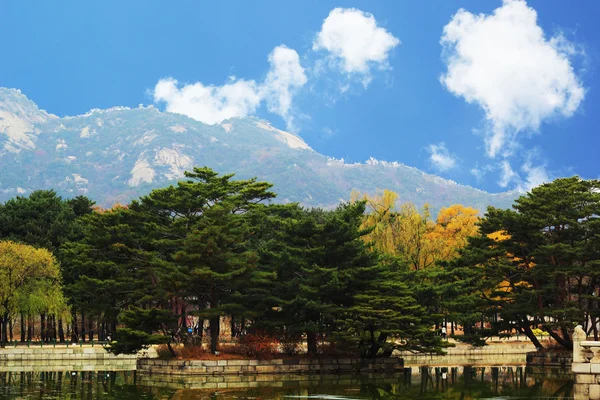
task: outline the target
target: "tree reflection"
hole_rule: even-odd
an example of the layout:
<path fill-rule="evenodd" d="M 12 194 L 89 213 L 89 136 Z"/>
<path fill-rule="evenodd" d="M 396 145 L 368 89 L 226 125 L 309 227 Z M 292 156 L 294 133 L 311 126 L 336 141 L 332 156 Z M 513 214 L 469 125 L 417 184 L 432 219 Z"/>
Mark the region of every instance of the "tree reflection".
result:
<path fill-rule="evenodd" d="M 153 375 L 151 380 L 146 376 L 130 371 L 125 372 L 95 371 L 0 372 L 0 398 L 47 399 L 57 398 L 84 399 L 169 399 L 175 400 L 253 398 L 258 399 L 323 398 L 327 395 L 349 400 L 358 398 L 383 400 L 394 399 L 458 399 L 462 400 L 503 397 L 507 398 L 566 399 L 573 398 L 573 383 L 565 372 L 553 374 L 548 370 L 533 370 L 518 366 L 496 367 L 434 367 L 406 368 L 404 373 L 391 375 L 377 374 L 370 376 L 334 376 L 320 375 L 288 376 L 284 375 L 262 376 L 240 376 L 177 378 Z M 221 381 L 220 385 L 211 383 Z"/>

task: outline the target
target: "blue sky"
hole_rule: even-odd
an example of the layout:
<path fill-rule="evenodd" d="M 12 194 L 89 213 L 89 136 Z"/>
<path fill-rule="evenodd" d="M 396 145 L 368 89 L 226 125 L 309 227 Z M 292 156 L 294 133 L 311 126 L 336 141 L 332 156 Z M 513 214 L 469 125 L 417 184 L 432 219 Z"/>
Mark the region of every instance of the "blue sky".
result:
<path fill-rule="evenodd" d="M 600 117 L 596 111 L 600 104 L 598 66 L 600 59 L 600 28 L 597 24 L 600 2 L 590 0 L 571 2 L 554 0 L 506 1 L 455 0 L 439 1 L 242 1 L 69 1 L 47 2 L 0 0 L 0 37 L 4 38 L 0 63 L 0 86 L 19 88 L 42 108 L 59 116 L 82 114 L 90 109 L 151 104 L 213 124 L 232 116 L 256 115 L 302 136 L 309 145 L 323 154 L 351 162 L 362 162 L 370 158 L 399 162 L 492 192 L 518 188 L 522 190 L 555 177 L 575 174 L 597 179 Z"/>

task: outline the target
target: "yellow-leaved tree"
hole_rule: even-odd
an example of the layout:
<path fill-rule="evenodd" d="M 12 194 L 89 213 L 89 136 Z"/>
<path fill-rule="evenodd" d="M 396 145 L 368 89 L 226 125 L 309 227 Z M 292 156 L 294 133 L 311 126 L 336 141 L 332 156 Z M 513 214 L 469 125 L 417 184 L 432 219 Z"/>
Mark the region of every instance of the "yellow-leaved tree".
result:
<path fill-rule="evenodd" d="M 10 241 L 0 241 L 0 318 L 1 332 L 0 343 L 3 348 L 8 341 L 8 327 L 10 318 L 17 313 L 24 313 L 28 314 L 42 312 L 55 315 L 64 313 L 68 308 L 60 286 L 60 271 L 57 262 L 48 250 Z"/>
<path fill-rule="evenodd" d="M 457 251 L 467 244 L 468 237 L 476 235 L 478 231 L 477 223 L 479 219 L 477 210 L 471 207 L 466 207 L 460 204 L 456 204 L 446 208 L 442 208 L 438 214 L 435 224 L 432 229 L 428 234 L 427 240 L 434 243 L 435 253 L 435 259 L 448 261 L 454 258 L 458 255 Z"/>
<path fill-rule="evenodd" d="M 371 248 L 383 254 L 397 256 L 404 260 L 412 270 L 420 270 L 430 267 L 439 261 L 447 261 L 457 256 L 458 250 L 467 244 L 467 237 L 477 234 L 478 211 L 470 207 L 466 207 L 458 204 L 441 209 L 435 221 L 431 219 L 430 209 L 427 204 L 420 210 L 412 203 L 397 205 L 399 197 L 397 193 L 388 190 L 384 190 L 373 195 L 356 192 L 352 193 L 351 201 L 366 200 L 367 208 L 362 228 L 367 229 L 372 229 L 370 233 L 364 236 L 365 241 L 370 244 Z"/>

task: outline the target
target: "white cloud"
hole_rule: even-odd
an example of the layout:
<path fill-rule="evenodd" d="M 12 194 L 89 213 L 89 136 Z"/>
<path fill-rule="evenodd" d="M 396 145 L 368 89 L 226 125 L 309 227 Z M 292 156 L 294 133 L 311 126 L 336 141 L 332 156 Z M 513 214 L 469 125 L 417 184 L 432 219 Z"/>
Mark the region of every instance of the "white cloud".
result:
<path fill-rule="evenodd" d="M 269 111 L 277 114 L 286 120 L 289 129 L 293 129 L 293 118 L 290 114 L 293 96 L 297 90 L 306 84 L 307 80 L 305 72 L 300 63 L 299 56 L 296 51 L 285 46 L 281 45 L 276 47 L 270 54 L 268 58 L 271 67 L 262 86 L 262 94 L 266 100 Z"/>
<path fill-rule="evenodd" d="M 545 165 L 533 166 L 530 161 L 527 161 L 521 168 L 525 175 L 524 179 L 519 185 L 517 189 L 524 192 L 527 191 L 544 183 L 550 182 L 552 179 L 550 178 Z"/>
<path fill-rule="evenodd" d="M 477 165 L 470 170 L 471 174 L 479 181 L 481 181 L 486 174 L 494 170 L 494 168 L 491 164 L 487 164 L 481 167 L 477 164 L 475 164 Z"/>
<path fill-rule="evenodd" d="M 327 50 L 330 54 L 330 60 L 348 74 L 359 74 L 363 75 L 362 81 L 365 86 L 369 84 L 371 67 L 375 66 L 381 69 L 389 68 L 388 59 L 390 51 L 399 44 L 400 40 L 378 25 L 373 15 L 354 8 L 347 9 L 341 8 L 334 8 L 325 19 L 320 30 L 313 41 L 313 50 Z"/>
<path fill-rule="evenodd" d="M 456 159 L 450 154 L 445 145 L 446 144 L 442 142 L 438 144 L 432 144 L 428 146 L 428 150 L 430 154 L 429 160 L 436 169 L 440 171 L 445 171 L 455 167 L 456 163 Z"/>
<path fill-rule="evenodd" d="M 514 188 L 519 191 L 526 192 L 544 183 L 550 182 L 552 179 L 546 169 L 545 164 L 537 165 L 533 165 L 531 158 L 531 154 L 529 154 L 526 161 L 523 164 L 520 169 L 523 175 L 521 175 L 512 169 L 512 168 L 508 160 L 503 160 L 500 164 L 501 175 L 499 185 L 506 188 L 510 183 L 514 183 Z"/>
<path fill-rule="evenodd" d="M 239 80 L 233 83 L 228 83 L 221 86 L 206 86 L 199 82 L 179 87 L 178 81 L 172 78 L 166 78 L 159 81 L 156 85 L 154 91 L 154 102 L 166 102 L 166 111 L 185 115 L 208 124 L 216 124 L 232 117 L 242 117 L 254 113 L 261 101 L 258 85 L 253 81 Z"/>
<path fill-rule="evenodd" d="M 518 174 L 513 170 L 509 161 L 504 159 L 500 164 L 500 168 L 501 172 L 500 180 L 498 183 L 501 187 L 505 188 L 510 183 L 514 180 L 518 180 L 519 178 Z"/>
<path fill-rule="evenodd" d="M 471 103 L 476 103 L 483 109 L 490 126 L 485 139 L 487 155 L 491 157 L 501 154 L 505 156 L 511 153 L 511 143 L 520 132 L 537 131 L 542 122 L 559 115 L 569 117 L 577 110 L 585 95 L 585 91 L 572 66 L 572 59 L 578 52 L 576 46 L 569 42 L 560 34 L 547 39 L 543 31 L 537 24 L 537 13 L 522 0 L 504 0 L 503 5 L 489 15 L 475 15 L 463 9 L 459 10 L 445 27 L 441 40 L 447 72 L 441 76 L 441 82 L 449 91 Z"/>
<path fill-rule="evenodd" d="M 200 82 L 183 85 L 179 85 L 177 80 L 170 78 L 161 79 L 156 85 L 153 92 L 154 102 L 165 102 L 167 111 L 186 115 L 199 121 L 209 124 L 216 124 L 233 117 L 243 117 L 253 114 L 262 103 L 266 101 L 269 111 L 279 115 L 288 123 L 289 128 L 292 124 L 291 110 L 293 97 L 297 90 L 303 86 L 307 80 L 299 61 L 299 57 L 296 51 L 283 45 L 274 48 L 269 57 L 270 68 L 263 83 L 259 84 L 253 80 L 239 79 L 231 75 L 223 86 L 207 85 Z"/>

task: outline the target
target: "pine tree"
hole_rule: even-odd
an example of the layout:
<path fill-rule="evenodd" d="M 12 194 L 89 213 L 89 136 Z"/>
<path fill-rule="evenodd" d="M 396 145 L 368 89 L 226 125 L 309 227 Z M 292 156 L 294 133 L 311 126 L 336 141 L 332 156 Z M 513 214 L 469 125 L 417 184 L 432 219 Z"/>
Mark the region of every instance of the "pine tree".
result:
<path fill-rule="evenodd" d="M 463 288 L 472 298 L 471 309 L 493 320 L 494 331 L 514 328 L 528 335 L 538 347 L 542 346 L 532 333 L 532 329 L 539 327 L 548 332 L 555 341 L 566 348 L 572 348 L 572 330 L 576 324 L 583 324 L 589 332 L 594 330 L 598 316 L 598 292 L 600 268 L 600 181 L 572 177 L 559 179 L 538 187 L 516 200 L 513 210 L 500 210 L 490 207 L 480 225 L 480 235 L 472 240 L 460 259 L 450 269 L 454 282 Z M 500 320 L 494 317 L 499 314 Z"/>

